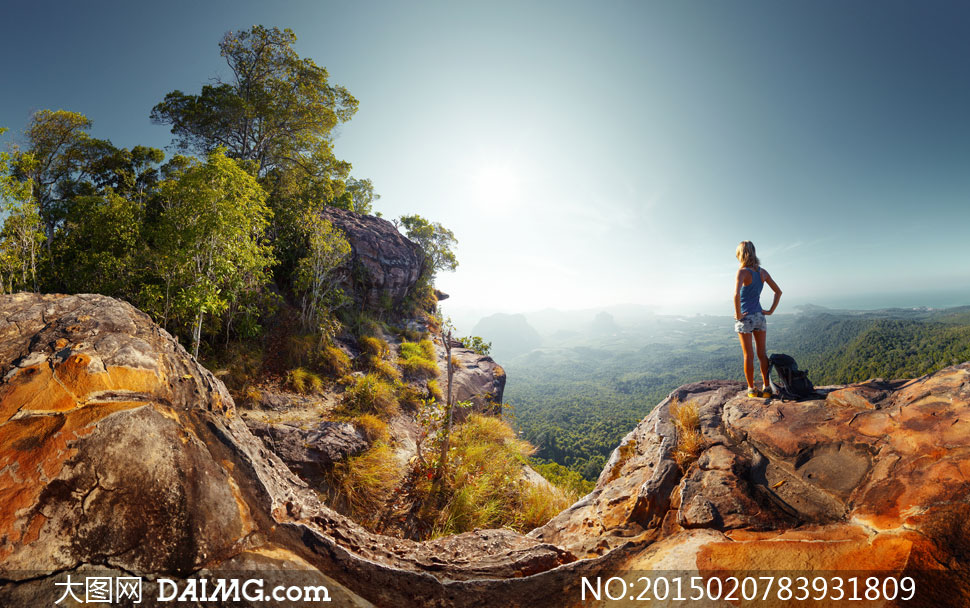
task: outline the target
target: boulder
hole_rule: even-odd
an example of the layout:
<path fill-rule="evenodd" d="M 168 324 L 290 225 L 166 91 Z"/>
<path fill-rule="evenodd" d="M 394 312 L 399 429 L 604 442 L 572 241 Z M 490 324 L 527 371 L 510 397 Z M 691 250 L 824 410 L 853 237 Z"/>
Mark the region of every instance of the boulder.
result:
<path fill-rule="evenodd" d="M 451 357 L 454 364 L 452 382 L 453 399 L 454 403 L 471 402 L 471 407 L 455 411 L 459 423 L 469 412 L 496 413 L 499 409 L 494 405 L 502 403 L 506 378 L 505 370 L 489 356 L 480 354 L 463 346 L 456 340 L 451 341 Z M 447 354 L 439 338 L 435 338 L 435 346 L 438 357 L 439 374 L 437 381 L 443 393 L 447 391 Z"/>
<path fill-rule="evenodd" d="M 363 433 L 351 423 L 325 420 L 303 429 L 301 425 L 283 423 L 273 424 L 257 420 L 246 420 L 247 427 L 258 437 L 295 472 L 303 478 L 315 478 L 335 463 L 360 453 L 368 447 L 369 443 Z"/>
<path fill-rule="evenodd" d="M 67 576 L 77 580 L 93 573 L 146 577 L 146 594 L 159 576 L 184 581 L 191 576 L 234 576 L 251 568 L 270 571 L 277 580 L 314 580 L 323 584 L 345 605 L 477 606 L 486 598 L 508 606 L 548 603 L 564 591 L 577 592 L 580 573 L 596 573 L 610 565 L 608 560 L 578 563 L 568 551 L 507 530 L 480 531 L 425 543 L 374 535 L 333 511 L 245 426 L 223 384 L 194 360 L 173 338 L 132 306 L 102 295 L 0 295 L 0 581 L 0 606 L 51 605 L 61 596 Z"/>
<path fill-rule="evenodd" d="M 362 298 L 368 307 L 377 308 L 386 304 L 397 305 L 406 297 L 421 275 L 425 262 L 424 254 L 419 246 L 402 235 L 392 223 L 384 219 L 326 206 L 320 214 L 343 232 L 352 248 L 352 266 L 357 269 L 344 273 L 342 278 L 347 284 L 354 283 L 354 288 L 347 290 Z"/>
<path fill-rule="evenodd" d="M 313 581 L 326 587 L 339 606 L 597 606 L 581 599 L 582 581 L 621 576 L 636 586 L 645 570 L 681 571 L 696 574 L 880 572 L 917 578 L 919 600 L 905 605 L 960 606 L 970 604 L 970 586 L 962 575 L 970 565 L 970 476 L 970 362 L 910 381 L 876 381 L 826 389 L 827 398 L 798 402 L 746 398 L 737 382 L 711 381 L 684 385 L 650 412 L 614 452 L 591 494 L 527 536 L 506 530 L 481 530 L 424 543 L 372 534 L 332 510 L 245 426 L 223 384 L 201 366 L 170 336 L 133 307 L 108 297 L 19 294 L 0 299 L 0 606 L 51 605 L 65 590 L 54 584 L 98 573 L 144 577 L 149 594 L 160 578 L 230 577 L 251 569 L 277 582 Z M 696 460 L 673 460 L 678 438 L 670 413 L 674 401 L 696 403 L 704 442 Z"/>
<path fill-rule="evenodd" d="M 970 512 L 970 362 L 916 380 L 888 382 L 880 380 L 823 389 L 824 398 L 799 402 L 747 398 L 740 383 L 713 380 L 679 387 L 638 425 L 614 452 L 593 492 L 529 536 L 561 546 L 581 557 L 608 553 L 633 541 L 638 547 L 622 572 L 641 573 L 652 569 L 750 574 L 756 571 L 833 574 L 837 571 L 914 577 L 923 593 L 914 605 L 960 606 L 970 604 L 970 584 L 950 571 L 965 571 L 970 565 L 967 529 Z M 684 470 L 672 459 L 678 436 L 669 412 L 673 401 L 693 401 L 698 407 L 705 443 L 698 459 Z"/>

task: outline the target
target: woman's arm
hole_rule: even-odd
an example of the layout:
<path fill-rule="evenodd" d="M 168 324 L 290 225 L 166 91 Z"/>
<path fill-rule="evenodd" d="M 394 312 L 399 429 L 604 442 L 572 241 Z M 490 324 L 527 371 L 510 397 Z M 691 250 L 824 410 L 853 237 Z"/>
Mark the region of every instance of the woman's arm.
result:
<path fill-rule="evenodd" d="M 742 316 L 740 309 L 740 290 L 743 284 L 742 271 L 744 269 L 739 269 L 736 278 L 736 283 L 734 291 L 735 320 L 740 320 Z"/>
<path fill-rule="evenodd" d="M 778 305 L 783 291 L 780 288 L 767 271 L 764 271 L 764 280 L 774 292 L 773 302 L 770 308 L 763 313 L 766 315 L 770 315 L 774 312 Z"/>

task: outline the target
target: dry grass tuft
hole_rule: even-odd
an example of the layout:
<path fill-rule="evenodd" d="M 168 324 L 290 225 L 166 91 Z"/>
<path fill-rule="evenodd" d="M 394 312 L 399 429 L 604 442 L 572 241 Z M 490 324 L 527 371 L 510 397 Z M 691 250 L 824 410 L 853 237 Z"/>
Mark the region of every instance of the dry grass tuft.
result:
<path fill-rule="evenodd" d="M 386 500 L 392 495 L 392 491 L 401 478 L 402 471 L 392 449 L 383 441 L 378 441 L 365 452 L 335 464 L 327 476 L 332 501 L 341 512 L 346 513 L 364 525 L 371 528 L 376 524 Z"/>
<path fill-rule="evenodd" d="M 387 342 L 380 338 L 373 336 L 364 336 L 359 339 L 359 344 L 363 353 L 379 358 L 386 358 L 391 350 Z"/>
<path fill-rule="evenodd" d="M 448 468 L 444 476 L 440 495 L 431 495 L 433 482 L 421 478 L 415 488 L 426 507 L 419 515 L 430 530 L 432 538 L 483 528 L 506 527 L 525 532 L 543 524 L 572 503 L 575 497 L 551 485 L 536 485 L 523 478 L 523 466 L 535 449 L 529 443 L 517 438 L 515 431 L 504 421 L 496 417 L 473 414 L 453 431 Z"/>
<path fill-rule="evenodd" d="M 339 377 L 345 375 L 351 370 L 351 361 L 348 355 L 331 343 L 320 348 L 318 354 L 318 366 L 332 377 Z"/>
<path fill-rule="evenodd" d="M 677 432 L 677 444 L 673 456 L 682 471 L 686 471 L 697 459 L 706 444 L 700 431 L 700 421 L 697 403 L 693 401 L 682 402 L 675 399 L 669 405 L 670 418 Z"/>
<path fill-rule="evenodd" d="M 400 346 L 400 353 L 399 364 L 409 376 L 416 378 L 433 378 L 438 375 L 437 356 L 432 342 L 426 339 L 419 342 L 413 342 L 403 341 Z"/>
<path fill-rule="evenodd" d="M 375 373 L 370 373 L 355 379 L 347 388 L 340 406 L 341 413 L 352 415 L 373 414 L 385 420 L 399 413 L 399 406 L 394 387 L 386 379 Z"/>
<path fill-rule="evenodd" d="M 319 375 L 304 368 L 299 367 L 287 372 L 287 378 L 288 382 L 292 389 L 301 394 L 316 393 L 322 392 L 323 388 L 323 380 Z"/>
<path fill-rule="evenodd" d="M 350 421 L 356 426 L 361 429 L 368 440 L 372 442 L 381 441 L 387 441 L 389 433 L 387 423 L 373 414 L 361 414 Z"/>

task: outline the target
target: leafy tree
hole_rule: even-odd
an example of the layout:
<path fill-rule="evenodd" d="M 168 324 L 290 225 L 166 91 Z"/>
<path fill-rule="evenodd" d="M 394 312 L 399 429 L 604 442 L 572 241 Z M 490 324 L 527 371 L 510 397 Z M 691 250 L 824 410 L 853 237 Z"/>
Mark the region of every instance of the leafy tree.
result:
<path fill-rule="evenodd" d="M 458 340 L 464 348 L 468 348 L 481 355 L 488 356 L 491 350 L 492 343 L 484 340 L 481 336 L 467 336 L 465 337 L 459 337 Z"/>
<path fill-rule="evenodd" d="M 143 222 L 143 206 L 108 189 L 104 194 L 74 197 L 66 207 L 63 227 L 54 243 L 49 262 L 50 279 L 56 278 L 58 289 L 71 293 L 92 292 L 131 298 L 136 291 L 135 283 L 143 279 L 139 262 L 144 255 L 142 234 Z"/>
<path fill-rule="evenodd" d="M 227 32 L 219 45 L 221 55 L 226 61 L 232 74 L 230 81 L 218 80 L 212 85 L 205 85 L 200 95 L 190 95 L 177 90 L 170 93 L 152 111 L 152 121 L 170 126 L 180 149 L 208 153 L 220 146 L 226 148 L 226 155 L 240 160 L 253 161 L 257 175 L 262 176 L 274 169 L 285 167 L 318 167 L 332 157 L 330 146 L 332 129 L 339 123 L 351 119 L 359 103 L 344 87 L 329 84 L 327 70 L 308 59 L 301 59 L 293 49 L 296 37 L 290 29 L 267 28 L 258 24 L 247 31 Z"/>
<path fill-rule="evenodd" d="M 321 319 L 346 302 L 344 295 L 334 279 L 334 272 L 350 257 L 351 247 L 340 229 L 335 228 L 330 222 L 316 215 L 309 215 L 307 221 L 308 243 L 308 253 L 299 263 L 295 284 L 296 288 L 304 292 L 302 303 L 302 318 L 305 328 L 309 330 L 320 324 Z"/>
<path fill-rule="evenodd" d="M 31 196 L 31 183 L 18 181 L 10 172 L 10 154 L 3 152 L 0 156 L 0 217 L 4 218 L 0 231 L 0 294 L 7 290 L 12 293 L 18 288 L 24 289 L 31 288 L 36 292 L 38 287 L 37 272 L 37 264 L 41 246 L 44 241 L 44 236 L 37 207 Z M 7 130 L 0 127 L 0 135 Z"/>
<path fill-rule="evenodd" d="M 204 164 L 194 164 L 161 185 L 162 210 L 155 236 L 156 257 L 165 287 L 165 298 L 161 317 L 166 322 L 170 314 L 183 319 L 191 318 L 192 352 L 197 357 L 205 314 L 219 314 L 227 310 L 234 299 L 245 296 L 248 289 L 261 287 L 265 281 L 267 269 L 273 262 L 272 250 L 262 239 L 271 214 L 265 204 L 266 195 L 255 179 L 217 147 Z"/>
<path fill-rule="evenodd" d="M 371 179 L 356 179 L 351 177 L 346 180 L 346 185 L 343 194 L 336 198 L 332 204 L 333 206 L 363 214 L 370 214 L 373 209 L 373 201 L 380 199 L 380 195 L 375 194 L 373 185 Z"/>
<path fill-rule="evenodd" d="M 330 83 L 327 70 L 307 58 L 300 58 L 293 48 L 296 38 L 292 31 L 256 25 L 248 30 L 227 33 L 219 44 L 220 53 L 228 65 L 231 77 L 203 87 L 198 96 L 175 90 L 153 109 L 151 116 L 154 123 L 169 125 L 180 150 L 206 154 L 220 146 L 257 176 L 268 195 L 267 202 L 274 215 L 268 231 L 280 260 L 280 279 L 288 280 L 305 254 L 304 218 L 324 205 L 335 205 L 367 214 L 375 197 L 370 180 L 356 180 L 350 177 L 351 164 L 336 158 L 333 151 L 333 130 L 337 125 L 350 119 L 357 110 L 358 102 L 344 87 Z"/>
<path fill-rule="evenodd" d="M 402 216 L 399 220 L 400 225 L 404 227 L 406 236 L 420 246 L 426 257 L 428 271 L 433 279 L 439 271 L 455 271 L 458 265 L 458 260 L 452 248 L 457 244 L 457 240 L 452 232 L 439 223 L 432 223 L 419 215 Z"/>
<path fill-rule="evenodd" d="M 15 177 L 31 183 L 31 194 L 45 228 L 48 248 L 53 241 L 55 228 L 64 215 L 64 206 L 73 190 L 73 185 L 88 173 L 92 153 L 103 143 L 90 137 L 87 131 L 91 126 L 91 121 L 82 114 L 60 110 L 40 110 L 33 115 L 25 133 L 27 147 L 15 150 L 12 162 Z"/>

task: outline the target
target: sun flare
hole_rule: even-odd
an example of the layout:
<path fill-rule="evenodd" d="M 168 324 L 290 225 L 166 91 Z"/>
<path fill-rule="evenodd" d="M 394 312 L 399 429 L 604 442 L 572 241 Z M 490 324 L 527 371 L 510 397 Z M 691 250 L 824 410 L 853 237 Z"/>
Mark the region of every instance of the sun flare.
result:
<path fill-rule="evenodd" d="M 473 189 L 483 199 L 495 204 L 503 204 L 510 203 L 518 198 L 521 188 L 521 180 L 515 169 L 507 165 L 492 165 L 483 167 L 476 172 L 473 179 Z"/>

